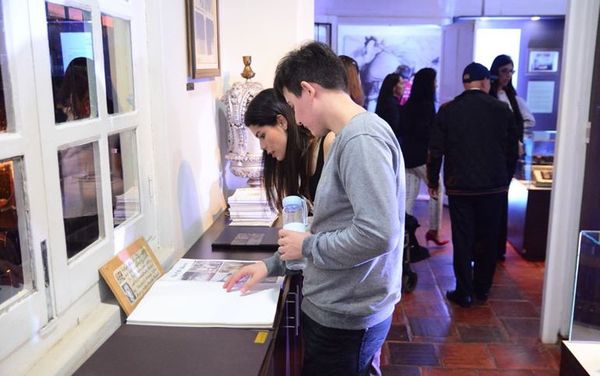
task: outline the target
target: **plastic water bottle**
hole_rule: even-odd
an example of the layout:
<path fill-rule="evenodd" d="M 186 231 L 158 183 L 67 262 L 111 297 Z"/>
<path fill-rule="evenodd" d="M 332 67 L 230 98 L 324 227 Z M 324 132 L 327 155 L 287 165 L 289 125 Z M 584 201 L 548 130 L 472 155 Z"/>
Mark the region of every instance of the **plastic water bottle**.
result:
<path fill-rule="evenodd" d="M 299 196 L 287 196 L 282 200 L 283 208 L 283 229 L 294 231 L 303 232 L 307 231 L 308 219 L 308 212 L 306 202 Z M 286 268 L 292 270 L 301 270 L 305 268 L 307 264 L 306 256 L 300 259 L 294 260 L 286 260 Z"/>

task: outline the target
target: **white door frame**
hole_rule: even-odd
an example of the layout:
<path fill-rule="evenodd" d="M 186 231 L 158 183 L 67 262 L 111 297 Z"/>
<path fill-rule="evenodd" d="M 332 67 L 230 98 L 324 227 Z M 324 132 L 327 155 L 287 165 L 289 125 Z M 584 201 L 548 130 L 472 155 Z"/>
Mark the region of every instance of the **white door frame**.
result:
<path fill-rule="evenodd" d="M 562 62 L 562 69 L 555 156 L 554 161 L 555 179 L 553 184 L 548 231 L 548 241 L 542 306 L 540 335 L 543 343 L 555 343 L 558 336 L 566 337 L 569 333 L 577 250 L 586 150 L 585 136 L 588 123 L 595 48 L 600 4 L 597 0 L 578 0 L 569 2 L 567 14 Z"/>

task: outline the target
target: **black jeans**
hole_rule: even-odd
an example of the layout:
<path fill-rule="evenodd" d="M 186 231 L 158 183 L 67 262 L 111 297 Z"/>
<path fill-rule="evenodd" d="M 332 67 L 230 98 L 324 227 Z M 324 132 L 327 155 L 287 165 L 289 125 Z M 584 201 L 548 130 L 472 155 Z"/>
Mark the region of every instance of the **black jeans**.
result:
<path fill-rule="evenodd" d="M 475 195 L 468 196 L 454 195 L 449 195 L 449 204 L 452 232 L 452 239 L 454 251 L 454 258 L 453 263 L 456 280 L 456 292 L 463 296 L 472 296 L 474 292 L 487 293 L 490 289 L 495 271 L 503 210 L 506 196 L 504 192 L 499 194 Z"/>
<path fill-rule="evenodd" d="M 383 344 L 391 325 L 392 316 L 373 327 L 361 330 L 348 330 L 325 327 L 321 325 L 302 313 L 301 322 L 304 350 L 303 371 L 302 376 L 358 376 L 369 375 L 369 368 L 374 355 Z"/>

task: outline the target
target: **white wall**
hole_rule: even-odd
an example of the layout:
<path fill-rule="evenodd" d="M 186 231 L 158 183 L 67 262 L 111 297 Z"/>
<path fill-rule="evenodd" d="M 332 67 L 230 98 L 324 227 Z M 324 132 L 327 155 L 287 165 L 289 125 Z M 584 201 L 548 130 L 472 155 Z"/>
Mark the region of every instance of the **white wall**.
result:
<path fill-rule="evenodd" d="M 227 148 L 227 133 L 226 122 L 218 101 L 233 82 L 242 81 L 240 74 L 243 68 L 242 55 L 252 55 L 252 69 L 257 73 L 253 80 L 262 83 L 264 87 L 271 87 L 277 62 L 290 50 L 313 36 L 313 1 L 297 0 L 289 1 L 265 0 L 256 1 L 220 0 L 219 8 L 221 77 L 197 80 L 194 91 L 185 90 L 187 70 L 184 2 L 163 1 L 147 3 L 149 52 L 152 99 L 152 121 L 156 166 L 155 181 L 158 210 L 159 251 L 158 256 L 167 267 L 185 252 L 213 222 L 214 218 L 225 208 L 225 195 L 233 189 L 246 183 L 230 174 L 224 158 Z"/>
<path fill-rule="evenodd" d="M 313 1 L 299 0 L 256 0 L 252 1 L 226 0 L 220 0 L 221 44 L 222 95 L 229 89 L 234 82 L 241 82 L 245 80 L 239 75 L 243 69 L 242 56 L 249 55 L 253 57 L 251 67 L 256 74 L 252 81 L 261 83 L 264 88 L 272 87 L 276 66 L 279 60 L 289 51 L 297 47 L 304 42 L 313 39 L 314 11 Z M 228 197 L 236 188 L 246 185 L 246 179 L 234 176 L 229 169 L 229 163 L 224 158 L 227 151 L 226 136 L 226 119 L 221 110 L 218 114 L 221 154 L 225 193 Z"/>
<path fill-rule="evenodd" d="M 542 322 L 541 333 L 542 341 L 546 343 L 556 342 L 557 336 L 568 336 L 570 328 L 574 282 L 577 257 L 577 244 L 579 231 L 580 215 L 586 157 L 586 129 L 588 125 L 595 52 L 597 43 L 598 16 L 600 12 L 600 3 L 596 0 L 578 0 L 571 2 L 568 16 L 566 20 L 564 50 L 562 62 L 561 82 L 554 167 L 555 171 L 551 200 L 546 264 L 542 308 Z"/>

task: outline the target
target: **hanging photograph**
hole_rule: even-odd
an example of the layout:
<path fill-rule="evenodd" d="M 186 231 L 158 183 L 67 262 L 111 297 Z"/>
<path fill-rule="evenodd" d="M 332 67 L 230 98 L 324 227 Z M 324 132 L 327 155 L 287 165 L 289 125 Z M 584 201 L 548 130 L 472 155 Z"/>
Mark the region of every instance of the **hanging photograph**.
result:
<path fill-rule="evenodd" d="M 532 73 L 545 72 L 558 72 L 559 51 L 545 50 L 530 50 L 529 55 L 528 72 Z"/>
<path fill-rule="evenodd" d="M 220 75 L 218 23 L 218 0 L 186 0 L 187 22 L 188 54 L 188 60 L 189 74 L 190 78 L 212 77 Z"/>

